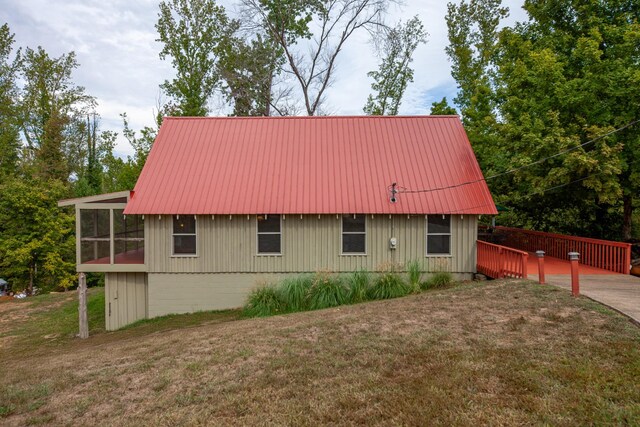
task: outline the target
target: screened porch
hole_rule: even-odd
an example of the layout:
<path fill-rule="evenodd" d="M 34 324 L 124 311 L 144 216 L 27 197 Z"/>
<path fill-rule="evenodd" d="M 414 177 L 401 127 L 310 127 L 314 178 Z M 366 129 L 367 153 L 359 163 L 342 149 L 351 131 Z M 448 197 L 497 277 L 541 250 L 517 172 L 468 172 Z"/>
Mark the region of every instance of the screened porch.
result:
<path fill-rule="evenodd" d="M 68 200 L 60 201 L 58 206 L 67 206 L 74 205 L 76 214 L 76 248 L 77 270 L 84 272 L 112 272 L 145 271 L 145 242 L 144 215 L 125 215 L 124 210 L 129 198 L 129 191 Z"/>

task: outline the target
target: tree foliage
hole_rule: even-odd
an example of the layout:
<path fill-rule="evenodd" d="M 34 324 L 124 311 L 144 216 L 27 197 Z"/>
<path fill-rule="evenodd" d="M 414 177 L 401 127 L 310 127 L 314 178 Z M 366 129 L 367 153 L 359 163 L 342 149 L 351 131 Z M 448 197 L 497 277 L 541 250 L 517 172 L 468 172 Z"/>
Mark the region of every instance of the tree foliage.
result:
<path fill-rule="evenodd" d="M 273 99 L 274 85 L 274 80 L 280 73 L 284 58 L 280 47 L 267 36 L 259 34 L 252 40 L 248 40 L 240 34 L 229 38 L 224 49 L 221 53 L 218 65 L 221 77 L 224 81 L 223 90 L 228 101 L 233 104 L 233 116 L 270 116 L 272 105 L 278 101 Z"/>
<path fill-rule="evenodd" d="M 453 74 L 461 88 L 456 101 L 471 128 L 470 139 L 479 152 L 483 169 L 487 175 L 521 168 L 489 183 L 499 203 L 515 207 L 510 219 L 515 225 L 614 238 L 630 238 L 633 207 L 640 188 L 638 151 L 640 143 L 640 126 L 632 126 L 611 135 L 606 134 L 640 117 L 640 105 L 631 94 L 640 93 L 640 3 L 615 0 L 566 1 L 528 0 L 524 4 L 530 20 L 496 32 L 497 24 L 505 13 L 498 2 L 481 1 L 449 6 L 449 53 L 453 63 Z M 548 160 L 522 168 L 530 163 L 550 156 Z M 569 148 L 566 154 L 553 156 Z M 470 28 L 469 22 L 479 24 Z"/>
<path fill-rule="evenodd" d="M 217 65 L 217 59 L 227 39 L 233 31 L 233 26 L 227 17 L 223 7 L 216 4 L 215 0 L 167 0 L 160 3 L 159 17 L 156 26 L 160 42 L 164 44 L 159 57 L 164 60 L 169 56 L 177 76 L 173 79 L 165 81 L 161 86 L 164 92 L 175 101 L 175 114 L 183 116 L 205 116 L 208 112 L 208 101 L 220 83 L 221 78 Z"/>
<path fill-rule="evenodd" d="M 8 274 L 8 279 L 14 290 L 26 289 L 31 294 L 35 285 L 44 289 L 55 289 L 68 288 L 75 283 L 74 272 L 75 268 L 74 255 L 75 250 L 74 227 L 74 217 L 58 208 L 57 201 L 68 196 L 68 189 L 60 180 L 20 179 L 11 178 L 0 183 L 0 266 L 4 274 Z"/>
<path fill-rule="evenodd" d="M 457 115 L 457 111 L 454 107 L 450 106 L 445 96 L 439 101 L 434 101 L 431 106 L 431 110 L 430 115 Z"/>
<path fill-rule="evenodd" d="M 13 49 L 14 37 L 6 23 L 0 27 L 0 180 L 17 173 L 20 147 L 19 130 L 19 124 L 18 87 L 16 81 L 20 65 L 20 51 L 12 60 L 11 56 Z"/>
<path fill-rule="evenodd" d="M 375 79 L 371 86 L 376 95 L 369 95 L 363 111 L 368 115 L 397 115 L 400 104 L 408 83 L 413 82 L 413 69 L 409 66 L 413 59 L 413 54 L 419 44 L 426 42 L 427 34 L 421 21 L 416 16 L 404 23 L 400 23 L 395 27 L 387 30 L 380 50 L 383 58 L 378 70 L 369 72 L 368 76 Z"/>
<path fill-rule="evenodd" d="M 76 122 L 95 107 L 95 99 L 85 93 L 85 88 L 73 84 L 72 73 L 78 66 L 74 53 L 64 54 L 58 58 L 51 58 L 43 48 L 39 47 L 35 50 L 27 48 L 25 52 L 22 73 L 25 84 L 22 91 L 21 116 L 22 129 L 29 156 L 26 160 L 31 162 L 34 172 L 44 179 L 57 179 L 66 181 L 72 171 L 69 160 L 70 152 L 74 150 L 73 144 L 78 142 L 73 136 Z"/>

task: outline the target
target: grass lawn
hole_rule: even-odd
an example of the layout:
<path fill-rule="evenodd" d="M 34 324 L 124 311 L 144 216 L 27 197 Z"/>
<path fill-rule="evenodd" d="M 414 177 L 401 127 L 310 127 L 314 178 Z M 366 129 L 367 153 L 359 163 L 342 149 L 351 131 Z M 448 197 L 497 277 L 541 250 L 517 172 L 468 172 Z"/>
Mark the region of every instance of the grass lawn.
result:
<path fill-rule="evenodd" d="M 200 313 L 145 321 L 121 331 L 105 333 L 103 315 L 104 298 L 100 289 L 90 290 L 91 338 L 83 341 L 73 338 L 76 328 L 75 293 L 40 296 L 21 302 L 0 302 L 0 425 L 54 424 L 165 425 L 188 424 L 314 425 L 323 424 L 360 425 L 499 425 L 546 424 L 557 425 L 640 425 L 640 329 L 623 317 L 585 298 L 573 299 L 567 291 L 526 281 L 494 281 L 463 284 L 397 299 L 259 319 L 241 319 L 239 311 Z"/>

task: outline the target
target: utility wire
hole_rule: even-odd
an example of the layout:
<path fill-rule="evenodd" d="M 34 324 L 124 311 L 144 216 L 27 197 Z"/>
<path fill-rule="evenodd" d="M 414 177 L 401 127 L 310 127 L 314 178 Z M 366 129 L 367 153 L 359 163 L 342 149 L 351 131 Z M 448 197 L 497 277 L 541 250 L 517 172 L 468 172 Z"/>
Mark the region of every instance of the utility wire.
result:
<path fill-rule="evenodd" d="M 640 122 L 640 119 L 636 119 L 619 128 L 618 128 L 596 137 L 579 145 L 567 149 L 519 167 L 500 173 L 488 177 L 447 186 L 413 190 L 398 186 L 397 192 L 406 194 L 415 193 L 425 193 L 460 187 L 494 179 L 505 175 L 517 172 L 521 170 L 541 163 L 545 161 L 567 153 L 595 142 L 610 135 L 614 134 L 630 127 Z"/>

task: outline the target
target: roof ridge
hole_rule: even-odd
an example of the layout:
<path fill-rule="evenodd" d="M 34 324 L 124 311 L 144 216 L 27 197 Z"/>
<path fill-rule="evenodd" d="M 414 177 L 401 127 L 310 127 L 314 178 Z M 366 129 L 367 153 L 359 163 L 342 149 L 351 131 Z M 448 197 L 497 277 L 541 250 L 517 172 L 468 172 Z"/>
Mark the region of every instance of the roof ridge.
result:
<path fill-rule="evenodd" d="M 350 119 L 354 118 L 358 119 L 395 119 L 400 118 L 404 119 L 415 118 L 428 118 L 432 119 L 443 118 L 459 118 L 459 115 L 397 115 L 393 116 L 389 115 L 382 116 L 360 115 L 340 115 L 338 116 L 204 116 L 164 116 L 163 120 L 167 119 L 174 120 L 223 120 L 232 119 L 236 120 L 245 119 L 251 120 L 266 119 Z"/>

